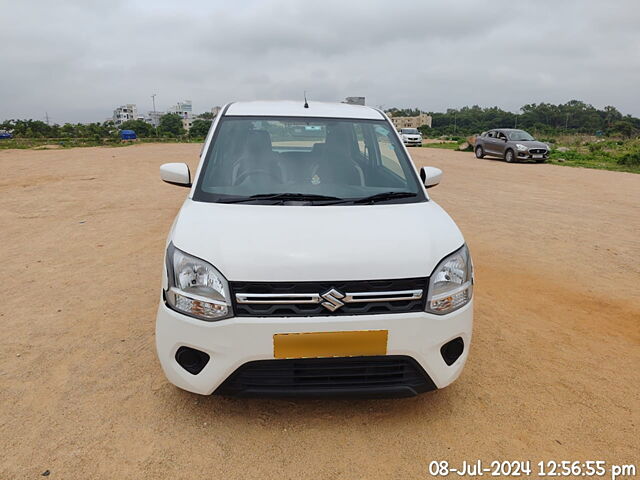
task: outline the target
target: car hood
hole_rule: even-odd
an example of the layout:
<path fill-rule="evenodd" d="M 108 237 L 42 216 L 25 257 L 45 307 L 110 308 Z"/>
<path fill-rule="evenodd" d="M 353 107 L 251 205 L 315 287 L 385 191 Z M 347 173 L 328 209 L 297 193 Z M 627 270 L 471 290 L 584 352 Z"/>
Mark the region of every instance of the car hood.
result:
<path fill-rule="evenodd" d="M 433 201 L 409 204 L 341 206 L 288 206 L 223 204 L 198 202 L 187 199 L 174 223 L 169 239 L 177 248 L 211 263 L 230 281 L 297 281 L 364 280 L 421 277 L 430 275 L 441 259 L 463 245 L 464 239 L 452 219 Z"/>

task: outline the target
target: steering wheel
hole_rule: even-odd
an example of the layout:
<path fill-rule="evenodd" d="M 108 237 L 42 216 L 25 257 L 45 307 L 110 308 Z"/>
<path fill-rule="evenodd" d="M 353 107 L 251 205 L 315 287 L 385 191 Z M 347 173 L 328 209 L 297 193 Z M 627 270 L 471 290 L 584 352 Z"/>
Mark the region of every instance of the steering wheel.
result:
<path fill-rule="evenodd" d="M 257 175 L 263 175 L 269 177 L 277 183 L 281 183 L 282 180 L 273 172 L 268 170 L 260 169 L 250 169 L 241 173 L 236 179 L 235 183 L 236 185 L 241 183 L 250 176 Z"/>

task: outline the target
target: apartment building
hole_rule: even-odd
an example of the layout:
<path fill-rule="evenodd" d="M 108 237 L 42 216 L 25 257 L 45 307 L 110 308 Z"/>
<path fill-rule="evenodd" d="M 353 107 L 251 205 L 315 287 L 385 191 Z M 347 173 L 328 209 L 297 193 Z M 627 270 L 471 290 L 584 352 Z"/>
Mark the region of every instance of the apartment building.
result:
<path fill-rule="evenodd" d="M 160 119 L 164 114 L 165 116 L 165 112 L 161 111 L 148 111 L 146 119 L 145 117 L 145 121 L 155 127 L 159 127 Z"/>
<path fill-rule="evenodd" d="M 344 101 L 342 103 L 350 104 L 355 105 L 360 105 L 364 106 L 365 104 L 365 97 L 359 96 L 349 96 L 351 97 L 346 97 Z"/>
<path fill-rule="evenodd" d="M 135 104 L 127 104 L 117 107 L 113 112 L 112 119 L 115 125 L 119 126 L 126 121 L 138 119 L 137 108 Z"/>
<path fill-rule="evenodd" d="M 176 104 L 168 109 L 168 113 L 174 114 L 178 114 L 182 120 L 183 127 L 187 132 L 191 127 L 194 119 L 193 115 L 192 102 L 191 100 L 186 100 Z"/>
<path fill-rule="evenodd" d="M 416 128 L 427 125 L 425 126 L 432 127 L 432 116 L 422 113 L 417 116 L 406 117 L 400 116 L 395 117 L 390 115 L 388 111 L 387 113 L 390 117 L 390 118 L 396 129 L 405 128 Z"/>

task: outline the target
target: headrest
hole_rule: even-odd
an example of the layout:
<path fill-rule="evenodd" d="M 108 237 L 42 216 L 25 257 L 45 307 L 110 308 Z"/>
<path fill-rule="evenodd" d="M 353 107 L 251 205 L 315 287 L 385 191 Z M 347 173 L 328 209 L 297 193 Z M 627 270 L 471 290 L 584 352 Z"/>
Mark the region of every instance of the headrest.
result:
<path fill-rule="evenodd" d="M 272 152 L 272 146 L 270 134 L 265 130 L 249 130 L 247 134 L 245 149 L 246 152 L 251 154 L 264 153 L 268 153 Z"/>
<path fill-rule="evenodd" d="M 350 145 L 349 141 L 350 137 L 350 132 L 346 124 L 335 124 L 328 127 L 325 141 L 327 148 L 333 151 L 339 150 L 347 153 L 350 149 Z"/>

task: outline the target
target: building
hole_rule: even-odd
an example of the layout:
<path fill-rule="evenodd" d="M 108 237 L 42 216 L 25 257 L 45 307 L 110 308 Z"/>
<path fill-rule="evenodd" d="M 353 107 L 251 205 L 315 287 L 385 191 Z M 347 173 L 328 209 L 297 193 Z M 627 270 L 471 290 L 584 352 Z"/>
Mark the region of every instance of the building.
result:
<path fill-rule="evenodd" d="M 350 97 L 346 97 L 344 101 L 342 103 L 357 105 L 361 105 L 364 106 L 365 104 L 365 97 L 357 97 L 354 96 Z"/>
<path fill-rule="evenodd" d="M 419 113 L 421 114 L 417 116 L 407 117 L 401 117 L 403 116 L 393 117 L 388 111 L 387 113 L 390 117 L 390 118 L 396 129 L 405 128 L 416 128 L 427 125 L 425 126 L 432 127 L 432 117 L 424 113 Z"/>
<path fill-rule="evenodd" d="M 123 123 L 130 120 L 134 120 L 138 119 L 137 108 L 135 104 L 127 104 L 116 108 L 113 113 L 112 119 L 115 125 L 115 126 L 119 126 Z"/>
<path fill-rule="evenodd" d="M 218 115 L 222 108 L 223 107 L 217 106 L 216 106 L 211 109 L 212 116 L 213 115 L 215 117 Z"/>
<path fill-rule="evenodd" d="M 194 119 L 192 111 L 192 104 L 191 100 L 186 100 L 183 102 L 179 102 L 173 106 L 168 109 L 168 113 L 173 114 L 178 114 L 182 120 L 183 127 L 187 132 L 190 129 Z"/>
<path fill-rule="evenodd" d="M 151 111 L 147 113 L 147 118 L 145 118 L 145 121 L 155 127 L 159 126 L 160 119 L 164 114 L 165 116 L 165 112 L 157 111 Z"/>

